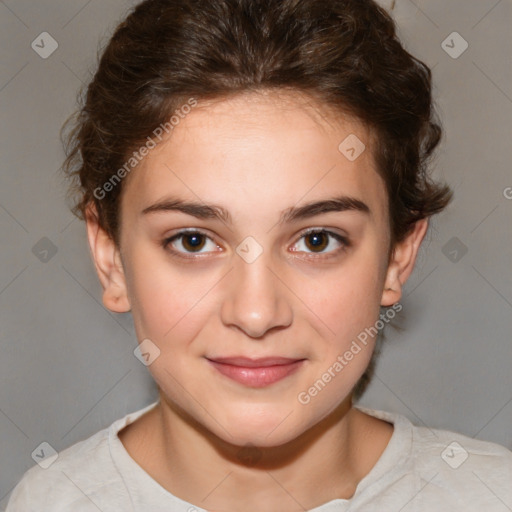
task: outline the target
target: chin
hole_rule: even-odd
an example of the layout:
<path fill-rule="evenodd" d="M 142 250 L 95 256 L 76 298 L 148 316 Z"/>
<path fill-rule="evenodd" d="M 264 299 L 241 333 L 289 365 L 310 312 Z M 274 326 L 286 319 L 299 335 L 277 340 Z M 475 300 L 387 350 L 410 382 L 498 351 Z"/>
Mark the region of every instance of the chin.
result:
<path fill-rule="evenodd" d="M 248 447 L 252 446 L 260 448 L 270 448 L 282 446 L 296 439 L 302 432 L 299 428 L 296 433 L 294 430 L 287 429 L 282 431 L 275 430 L 273 433 L 271 429 L 265 432 L 246 426 L 240 425 L 240 427 L 231 430 L 231 436 L 226 436 L 225 431 L 224 433 L 223 440 L 233 445 L 241 447 Z"/>
<path fill-rule="evenodd" d="M 292 441 L 306 430 L 307 425 L 298 423 L 297 412 L 290 407 L 286 408 L 282 406 L 267 406 L 267 410 L 261 406 L 247 406 L 246 412 L 239 408 L 235 408 L 228 413 L 225 409 L 220 421 L 211 426 L 214 433 L 225 441 L 238 446 L 252 445 L 262 447 L 270 447 L 279 446 Z"/>

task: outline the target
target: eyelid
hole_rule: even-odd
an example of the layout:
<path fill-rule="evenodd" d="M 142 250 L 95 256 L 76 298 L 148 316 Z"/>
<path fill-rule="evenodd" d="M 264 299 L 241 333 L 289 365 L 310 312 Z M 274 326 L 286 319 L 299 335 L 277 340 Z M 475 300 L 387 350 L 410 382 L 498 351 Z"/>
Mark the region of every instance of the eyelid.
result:
<path fill-rule="evenodd" d="M 345 251 L 351 244 L 349 237 L 336 232 L 324 227 L 310 227 L 300 232 L 296 240 L 293 245 L 297 244 L 302 238 L 312 233 L 323 233 L 333 238 L 343 245 L 340 248 L 326 252 L 317 253 L 311 252 L 306 252 L 305 258 L 316 259 L 326 259 L 338 256 L 340 253 Z M 292 252 L 298 253 L 303 251 L 296 251 L 292 250 Z"/>
<path fill-rule="evenodd" d="M 317 233 L 322 232 L 326 233 L 330 235 L 334 235 L 343 239 L 347 241 L 348 244 L 348 236 L 338 233 L 329 228 L 318 226 L 320 227 L 310 227 L 303 230 L 299 233 L 298 238 L 299 239 L 304 236 L 311 233 Z"/>
<path fill-rule="evenodd" d="M 174 234 L 164 238 L 162 242 L 163 248 L 169 251 L 173 255 L 187 259 L 195 259 L 205 257 L 212 251 L 205 253 L 190 253 L 174 250 L 176 249 L 169 249 L 168 246 L 174 241 L 188 234 L 199 234 L 204 236 L 208 239 L 212 241 L 219 248 L 219 244 L 215 240 L 208 232 L 200 228 L 183 228 Z"/>

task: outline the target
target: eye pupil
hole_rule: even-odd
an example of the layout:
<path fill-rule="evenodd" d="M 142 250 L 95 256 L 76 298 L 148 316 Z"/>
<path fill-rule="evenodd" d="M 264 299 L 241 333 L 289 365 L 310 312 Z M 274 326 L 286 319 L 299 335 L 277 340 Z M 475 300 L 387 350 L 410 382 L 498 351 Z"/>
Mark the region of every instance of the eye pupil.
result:
<path fill-rule="evenodd" d="M 312 233 L 307 236 L 306 239 L 308 246 L 310 249 L 321 250 L 325 249 L 328 241 L 325 232 L 319 232 L 317 233 Z"/>

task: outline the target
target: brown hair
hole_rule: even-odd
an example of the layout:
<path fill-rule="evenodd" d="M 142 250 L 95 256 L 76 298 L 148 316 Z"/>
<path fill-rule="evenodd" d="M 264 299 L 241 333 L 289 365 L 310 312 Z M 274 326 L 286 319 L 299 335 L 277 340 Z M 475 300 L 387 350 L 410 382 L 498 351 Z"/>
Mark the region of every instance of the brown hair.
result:
<path fill-rule="evenodd" d="M 354 116 L 371 130 L 373 157 L 387 187 L 391 238 L 389 257 L 396 242 L 401 241 L 417 221 L 441 211 L 451 201 L 452 193 L 448 186 L 435 183 L 429 176 L 428 163 L 442 133 L 432 102 L 430 69 L 406 51 L 399 42 L 392 18 L 372 0 L 145 0 L 118 27 L 103 53 L 97 70 L 79 110 L 62 128 L 68 154 L 63 169 L 74 181 L 70 191 L 78 196 L 72 211 L 82 218 L 88 205 L 95 205 L 101 225 L 115 241 L 119 241 L 119 201 L 122 189 L 122 178 L 138 163 L 133 158 L 155 133 L 196 100 L 215 99 L 252 91 L 291 90 L 306 94 L 331 112 Z M 365 372 L 353 389 L 355 399 L 361 395 L 371 378 L 380 347 L 379 343 Z M 385 336 L 381 330 L 377 342 Z M 64 133 L 71 123 L 71 131 Z"/>
<path fill-rule="evenodd" d="M 441 211 L 449 203 L 452 194 L 449 187 L 432 182 L 426 165 L 442 135 L 432 102 L 430 69 L 406 51 L 399 42 L 392 18 L 373 0 L 147 0 L 139 4 L 118 27 L 102 54 L 97 72 L 88 87 L 79 111 L 64 125 L 63 130 L 73 121 L 73 128 L 64 135 L 67 154 L 63 169 L 75 182 L 70 190 L 78 195 L 73 210 L 82 219 L 88 204 L 95 203 L 101 226 L 118 242 L 118 209 L 122 183 L 110 188 L 103 198 L 95 194 L 130 157 L 159 125 L 166 123 L 177 108 L 191 98 L 204 99 L 219 98 L 243 92 L 271 89 L 292 89 L 309 95 L 323 105 L 356 117 L 372 129 L 376 139 L 374 158 L 387 187 L 392 247 L 405 236 L 416 221 Z"/>

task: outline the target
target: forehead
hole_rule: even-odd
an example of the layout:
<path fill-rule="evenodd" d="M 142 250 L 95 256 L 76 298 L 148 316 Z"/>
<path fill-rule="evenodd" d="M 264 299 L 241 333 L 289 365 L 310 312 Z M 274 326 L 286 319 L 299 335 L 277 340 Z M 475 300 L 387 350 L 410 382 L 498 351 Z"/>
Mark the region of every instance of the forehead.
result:
<path fill-rule="evenodd" d="M 140 211 L 168 195 L 178 195 L 186 200 L 202 201 L 225 205 L 238 219 L 268 216 L 268 221 L 275 220 L 276 212 L 299 203 L 342 194 L 348 195 L 370 204 L 373 216 L 386 217 L 387 201 L 383 180 L 376 171 L 372 153 L 372 132 L 355 119 L 320 106 L 307 96 L 290 93 L 252 93 L 208 102 L 201 102 L 179 122 L 166 140 L 157 145 L 132 173 L 124 186 L 123 209 Z"/>

